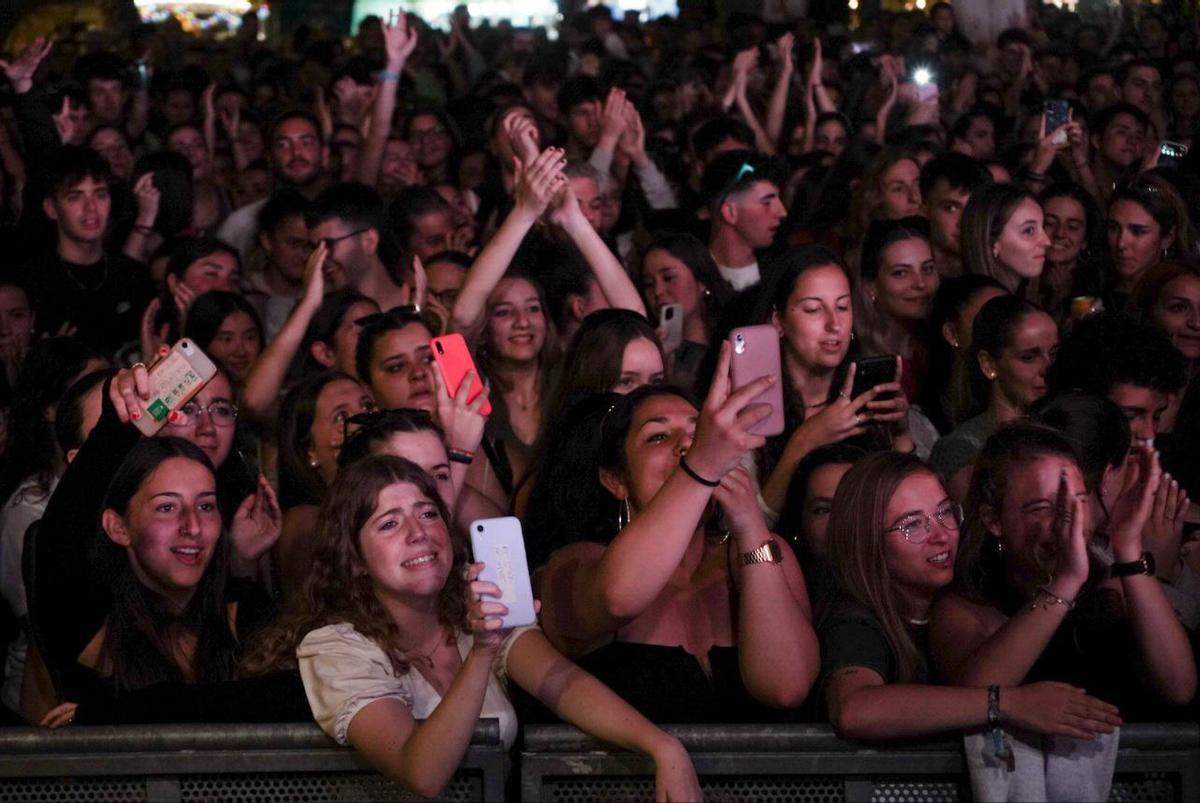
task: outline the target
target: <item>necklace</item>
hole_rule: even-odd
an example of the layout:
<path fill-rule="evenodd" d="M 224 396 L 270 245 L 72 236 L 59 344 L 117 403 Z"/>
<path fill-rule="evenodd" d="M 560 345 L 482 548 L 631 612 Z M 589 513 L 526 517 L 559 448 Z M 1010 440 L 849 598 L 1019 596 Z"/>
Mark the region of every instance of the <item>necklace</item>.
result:
<path fill-rule="evenodd" d="M 404 650 L 405 657 L 410 663 L 423 665 L 432 669 L 433 663 L 433 656 L 442 645 L 444 633 L 443 629 L 439 627 L 438 636 L 432 649 L 427 653 L 421 653 L 414 650 Z"/>

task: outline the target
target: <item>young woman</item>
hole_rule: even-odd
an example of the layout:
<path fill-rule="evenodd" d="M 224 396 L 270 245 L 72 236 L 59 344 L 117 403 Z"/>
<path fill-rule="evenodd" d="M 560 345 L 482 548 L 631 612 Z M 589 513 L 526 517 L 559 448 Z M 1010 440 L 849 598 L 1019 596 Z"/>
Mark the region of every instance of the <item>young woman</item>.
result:
<path fill-rule="evenodd" d="M 346 422 L 352 416 L 373 410 L 376 405 L 370 392 L 352 377 L 336 371 L 326 371 L 308 378 L 291 389 L 281 404 L 278 427 L 278 463 L 280 499 L 284 513 L 283 530 L 275 553 L 277 574 L 281 585 L 289 593 L 298 591 L 309 568 L 313 552 L 318 508 L 337 472 L 337 457 L 346 436 Z"/>
<path fill-rule="evenodd" d="M 829 521 L 830 558 L 842 594 L 821 624 L 823 695 L 828 716 L 839 734 L 856 739 L 892 739 L 979 728 L 989 724 L 989 691 L 929 685 L 933 667 L 928 644 L 929 612 L 936 595 L 952 581 L 961 523 L 961 511 L 934 474 L 917 457 L 880 451 L 859 461 L 839 483 Z M 1001 688 L 999 713 L 1004 723 L 1036 733 L 1087 738 L 1112 731 L 1121 721 L 1114 707 L 1063 683 L 1046 682 L 1021 687 L 1018 679 Z"/>
<path fill-rule="evenodd" d="M 211 144 L 207 142 L 203 133 L 195 126 L 186 123 L 176 126 L 166 133 L 165 142 L 167 150 L 184 156 L 191 165 L 193 182 L 193 207 L 191 225 L 195 231 L 214 234 L 232 210 L 232 205 L 226 190 L 214 180 L 214 158 Z"/>
<path fill-rule="evenodd" d="M 1090 565 L 1087 546 L 1094 528 L 1087 501 L 1088 493 L 1072 445 L 1055 431 L 1028 424 L 1016 424 L 998 432 L 985 446 L 971 483 L 953 591 L 943 596 L 933 610 L 930 642 L 939 673 L 953 683 L 968 686 L 1008 685 L 1045 679 L 1067 682 L 1117 706 L 1125 719 L 1162 716 L 1167 709 L 1188 703 L 1196 692 L 1196 670 L 1191 647 L 1155 576 L 1152 560 L 1145 558 L 1144 530 L 1164 479 L 1154 449 L 1139 445 L 1133 474 L 1113 503 L 1106 529 L 1116 562 L 1106 574 Z"/>
<path fill-rule="evenodd" d="M 11 280 L 0 280 L 0 408 L 8 406 L 13 388 L 33 338 L 36 324 L 36 317 L 28 290 L 22 285 Z M 0 450 L 4 442 L 0 441 Z"/>
<path fill-rule="evenodd" d="M 432 185 L 443 181 L 456 179 L 457 165 L 456 152 L 458 145 L 454 126 L 449 119 L 441 110 L 419 110 L 408 118 L 405 130 L 405 139 L 411 144 L 418 164 L 428 184 Z"/>
<path fill-rule="evenodd" d="M 1189 363 L 1189 379 L 1197 375 L 1200 364 L 1200 267 L 1172 260 L 1163 262 L 1149 271 L 1137 285 L 1133 300 L 1137 309 L 1169 335 L 1173 344 Z"/>
<path fill-rule="evenodd" d="M 970 406 L 956 412 L 956 420 L 963 421 L 950 434 L 938 440 L 930 457 L 930 464 L 943 480 L 956 500 L 964 500 L 975 459 L 987 438 L 1002 425 L 1027 414 L 1032 405 L 1046 393 L 1046 374 L 1055 356 L 1058 342 L 1058 329 L 1053 319 L 1034 304 L 1014 295 L 1004 295 L 987 302 L 980 310 L 974 323 L 969 359 L 971 395 Z"/>
<path fill-rule="evenodd" d="M 239 503 L 226 533 L 218 500 L 217 480 L 209 457 L 194 445 L 168 433 L 146 440 L 128 423 L 150 397 L 149 373 L 142 365 L 120 371 L 106 388 L 100 420 L 67 470 L 47 508 L 38 533 L 36 599 L 30 600 L 46 662 L 66 700 L 78 706 L 79 721 L 110 721 L 272 718 L 269 708 L 287 705 L 288 699 L 248 697 L 241 707 L 208 709 L 176 686 L 154 691 L 157 683 L 196 684 L 234 679 L 241 640 L 265 621 L 271 605 L 252 585 L 230 582 L 231 567 L 255 564 L 278 538 L 281 516 L 272 489 L 261 476 L 253 493 Z M 45 724 L 64 724 L 75 711 L 71 705 L 52 714 Z M 146 696 L 125 699 L 142 689 Z"/>
<path fill-rule="evenodd" d="M 880 151 L 868 164 L 855 193 L 851 219 L 856 228 L 851 233 L 851 242 L 860 242 L 872 220 L 888 220 L 905 218 L 921 214 L 920 165 L 914 155 L 900 148 L 888 147 Z"/>
<path fill-rule="evenodd" d="M 877 423 L 892 429 L 891 444 L 902 452 L 914 448 L 907 426 L 908 406 L 899 382 L 884 383 L 851 400 L 854 368 L 847 363 L 853 332 L 852 291 L 848 274 L 834 255 L 823 248 L 809 246 L 790 250 L 777 267 L 775 285 L 763 294 L 770 310 L 759 317 L 773 322 L 781 339 L 786 429 L 784 434 L 772 439 L 767 446 L 762 498 L 775 517 L 784 504 L 787 489 L 799 461 L 814 448 L 867 433 L 867 425 Z"/>
<path fill-rule="evenodd" d="M 508 679 L 530 692 L 563 719 L 607 741 L 650 755 L 655 760 L 657 795 L 666 800 L 699 800 L 700 789 L 689 759 L 679 742 L 659 731 L 604 686 L 560 656 L 535 627 L 501 631 L 504 604 L 486 598 L 501 596 L 497 586 L 478 580 L 483 564 L 467 566 L 463 549 L 450 537 L 447 511 L 432 480 L 413 463 L 393 456 L 371 455 L 349 465 L 334 484 L 322 509 L 320 550 L 295 610 L 246 662 L 253 669 L 298 665 L 316 720 L 330 736 L 359 750 L 378 771 L 423 796 L 435 797 L 455 773 L 479 717 L 498 717 L 506 747 L 516 739 L 517 719 L 504 687 Z"/>
<path fill-rule="evenodd" d="M 257 310 L 240 294 L 225 291 L 213 290 L 199 296 L 188 310 L 183 335 L 190 338 L 207 354 L 222 363 L 230 372 L 239 385 L 245 382 L 252 367 L 263 349 L 265 337 Z"/>
<path fill-rule="evenodd" d="M 666 234 L 656 238 L 643 257 L 641 274 L 643 291 L 652 322 L 661 321 L 662 308 L 669 304 L 679 304 L 683 315 L 683 343 L 668 354 L 667 375 L 672 384 L 694 391 L 698 373 L 708 354 L 716 326 L 724 307 L 733 296 L 732 288 L 720 274 L 707 246 L 692 234 Z"/>
<path fill-rule="evenodd" d="M 1187 262 L 1197 256 L 1197 239 L 1184 200 L 1168 181 L 1153 173 L 1143 173 L 1133 180 L 1118 187 L 1108 206 L 1108 243 L 1113 261 L 1114 277 L 1107 290 L 1106 307 L 1115 310 L 1123 309 L 1139 280 L 1158 263 L 1173 256 Z"/>
<path fill-rule="evenodd" d="M 1043 271 L 1050 239 L 1045 230 L 1042 208 L 1029 192 L 1013 184 L 992 183 L 973 192 L 964 210 L 960 226 L 964 272 L 989 276 L 1000 282 L 1008 291 L 1028 296 L 1031 292 L 1032 282 L 1040 277 Z"/>
<path fill-rule="evenodd" d="M 1099 296 L 1103 288 L 1104 275 L 1109 269 L 1104 221 L 1099 208 L 1090 193 L 1077 184 L 1059 183 L 1048 187 L 1037 196 L 1044 214 L 1044 228 L 1051 241 L 1046 253 L 1045 268 L 1039 282 L 1039 304 L 1059 320 L 1066 318 L 1071 297 L 1083 295 Z"/>
<path fill-rule="evenodd" d="M 185 321 L 188 311 L 198 296 L 213 290 L 235 292 L 241 271 L 241 260 L 237 251 L 217 239 L 188 237 L 177 240 L 170 248 L 166 269 L 164 292 L 150 302 L 143 317 L 141 335 L 143 356 L 153 355 L 162 343 L 172 343 L 178 336 L 181 322 Z"/>
<path fill-rule="evenodd" d="M 792 554 L 768 530 L 758 507 L 750 476 L 739 464 L 747 450 L 761 446 L 764 440 L 748 430 L 769 411 L 749 402 L 777 378 L 763 377 L 731 393 L 728 376 L 731 348 L 724 343 L 712 388 L 700 412 L 675 390 L 647 387 L 616 399 L 600 423 L 597 470 L 589 477 L 561 478 L 587 487 L 600 503 L 572 531 L 592 540 L 570 544 L 554 553 L 540 582 L 546 635 L 654 721 L 739 721 L 769 715 L 764 707 L 795 708 L 805 699 L 815 677 L 818 659 L 803 576 Z M 724 515 L 720 522 L 710 511 L 714 500 Z"/>
<path fill-rule="evenodd" d="M 360 319 L 361 328 L 356 346 L 355 361 L 357 375 L 367 384 L 379 405 L 385 409 L 411 408 L 432 411 L 436 404 L 433 357 L 431 342 L 433 335 L 424 319 L 411 309 L 399 308 Z"/>
<path fill-rule="evenodd" d="M 856 289 L 855 328 L 863 355 L 898 355 L 904 362 L 902 385 L 910 403 L 918 399 L 928 364 L 924 334 L 940 279 L 933 260 L 927 220 L 919 217 L 908 217 L 897 220 L 875 221 L 869 226 L 860 257 L 860 281 Z"/>

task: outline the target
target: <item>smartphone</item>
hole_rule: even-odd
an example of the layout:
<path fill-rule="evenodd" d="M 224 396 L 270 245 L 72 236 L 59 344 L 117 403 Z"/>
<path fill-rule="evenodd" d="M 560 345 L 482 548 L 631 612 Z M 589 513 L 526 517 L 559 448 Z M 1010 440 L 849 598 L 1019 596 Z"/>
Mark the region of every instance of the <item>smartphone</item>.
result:
<path fill-rule="evenodd" d="M 898 358 L 894 355 L 884 355 L 875 357 L 863 358 L 855 362 L 856 370 L 851 395 L 851 400 L 879 385 L 895 381 L 898 367 Z"/>
<path fill-rule="evenodd" d="M 1051 135 L 1053 144 L 1062 146 L 1066 141 L 1066 130 L 1061 130 L 1068 121 L 1069 117 L 1069 105 L 1065 99 L 1052 99 L 1044 102 L 1043 110 L 1044 116 L 1045 134 Z"/>
<path fill-rule="evenodd" d="M 772 324 L 735 328 L 730 334 L 729 339 L 732 347 L 731 366 L 731 376 L 734 391 L 766 375 L 776 376 L 777 381 L 753 399 L 753 403 L 765 403 L 771 407 L 771 414 L 753 427 L 752 433 L 768 436 L 781 434 L 784 430 L 784 410 L 782 392 L 781 359 L 778 333 Z"/>
<path fill-rule="evenodd" d="M 1188 146 L 1181 143 L 1169 141 L 1163 141 L 1160 146 L 1159 153 L 1158 165 L 1165 167 L 1176 167 L 1183 159 L 1189 151 Z"/>
<path fill-rule="evenodd" d="M 482 392 L 484 381 L 475 364 L 463 336 L 458 333 L 435 337 L 429 342 L 436 365 L 451 397 L 455 397 L 468 372 L 475 372 L 475 379 L 467 402 L 473 401 Z M 482 415 L 490 415 L 492 411 L 491 403 L 486 399 L 480 410 Z"/>
<path fill-rule="evenodd" d="M 871 52 L 874 47 L 875 42 L 866 41 L 861 42 L 850 42 L 850 49 L 853 55 L 859 55 L 864 53 Z"/>
<path fill-rule="evenodd" d="M 165 357 L 149 370 L 150 399 L 141 403 L 144 413 L 134 424 L 146 436 L 153 436 L 165 425 L 171 412 L 180 408 L 216 374 L 216 366 L 191 339 L 183 338 L 175 344 Z"/>
<path fill-rule="evenodd" d="M 917 66 L 910 72 L 910 79 L 917 89 L 917 95 L 918 101 L 925 101 L 935 97 L 938 93 L 938 88 L 936 78 L 932 70 L 924 66 Z"/>
<path fill-rule="evenodd" d="M 506 629 L 534 624 L 536 616 L 521 524 L 515 516 L 475 520 L 470 526 L 470 537 L 474 561 L 485 563 L 479 579 L 496 584 L 503 591 L 500 600 L 485 596 L 484 601 L 499 601 L 508 607 L 508 614 L 502 618 L 502 626 Z"/>
<path fill-rule="evenodd" d="M 677 303 L 671 303 L 663 306 L 660 310 L 660 327 L 664 333 L 663 348 L 665 352 L 671 352 L 677 349 L 683 342 L 683 315 L 682 306 Z"/>

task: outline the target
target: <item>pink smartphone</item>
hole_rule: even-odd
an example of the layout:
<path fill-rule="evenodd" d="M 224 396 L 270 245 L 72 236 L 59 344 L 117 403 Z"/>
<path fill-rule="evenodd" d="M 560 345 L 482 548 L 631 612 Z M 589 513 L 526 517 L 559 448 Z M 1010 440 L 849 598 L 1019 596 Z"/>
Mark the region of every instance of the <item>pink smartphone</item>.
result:
<path fill-rule="evenodd" d="M 764 376 L 772 375 L 780 379 L 753 399 L 754 403 L 764 403 L 771 406 L 771 414 L 754 426 L 751 431 L 757 434 L 768 436 L 780 434 L 784 431 L 784 414 L 779 337 L 775 327 L 769 324 L 736 328 L 730 334 L 729 339 L 732 347 L 731 364 L 731 378 L 734 391 Z"/>
<path fill-rule="evenodd" d="M 441 337 L 434 337 L 430 343 L 435 363 L 441 374 L 450 397 L 455 397 L 468 372 L 475 372 L 474 383 L 467 402 L 473 401 L 482 392 L 484 380 L 476 367 L 465 340 L 461 334 L 454 333 Z M 483 416 L 491 415 L 492 409 L 490 401 L 486 400 L 480 410 Z"/>

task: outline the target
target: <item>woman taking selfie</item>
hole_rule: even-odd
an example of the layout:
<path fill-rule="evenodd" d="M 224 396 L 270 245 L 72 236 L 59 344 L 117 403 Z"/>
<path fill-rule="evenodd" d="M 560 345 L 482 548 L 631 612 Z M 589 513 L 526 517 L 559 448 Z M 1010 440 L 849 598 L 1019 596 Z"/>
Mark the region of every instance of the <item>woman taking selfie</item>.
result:
<path fill-rule="evenodd" d="M 378 771 L 422 796 L 436 797 L 456 771 L 480 717 L 498 718 L 505 746 L 511 746 L 517 735 L 517 718 L 504 686 L 510 680 L 530 692 L 560 717 L 599 738 L 654 758 L 658 800 L 699 800 L 699 784 L 683 747 L 554 650 L 536 627 L 501 630 L 507 606 L 491 599 L 502 595 L 498 586 L 478 579 L 484 564 L 467 565 L 464 551 L 450 538 L 447 511 L 431 478 L 409 461 L 387 455 L 369 455 L 346 467 L 335 482 L 321 511 L 321 540 L 314 567 L 292 613 L 266 635 L 246 663 L 250 671 L 298 666 L 317 723 L 339 743 L 354 745 Z"/>

